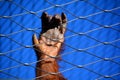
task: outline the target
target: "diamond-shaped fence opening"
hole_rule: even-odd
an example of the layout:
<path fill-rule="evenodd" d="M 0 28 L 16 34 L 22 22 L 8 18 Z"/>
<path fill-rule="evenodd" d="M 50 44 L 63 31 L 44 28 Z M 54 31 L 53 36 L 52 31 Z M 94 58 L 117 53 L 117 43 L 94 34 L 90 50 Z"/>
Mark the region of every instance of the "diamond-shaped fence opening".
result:
<path fill-rule="evenodd" d="M 36 66 L 35 66 L 37 62 L 35 53 L 33 49 L 32 38 L 32 36 L 35 32 L 38 36 L 41 29 L 41 13 L 45 11 L 52 15 L 55 14 L 61 14 L 61 12 L 64 12 L 67 16 L 68 21 L 67 24 L 67 29 L 65 35 L 65 40 L 62 53 L 60 54 L 61 58 L 59 62 L 60 68 L 60 73 L 62 73 L 67 80 L 120 80 L 120 0 L 0 0 L 0 80 L 9 79 L 16 80 L 14 79 L 26 80 L 30 80 L 35 79 L 35 70 Z"/>

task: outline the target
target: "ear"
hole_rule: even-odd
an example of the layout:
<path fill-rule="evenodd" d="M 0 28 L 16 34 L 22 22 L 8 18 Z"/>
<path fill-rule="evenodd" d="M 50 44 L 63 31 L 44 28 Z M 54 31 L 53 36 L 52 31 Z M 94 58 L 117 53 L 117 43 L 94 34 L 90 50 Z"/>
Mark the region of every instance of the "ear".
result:
<path fill-rule="evenodd" d="M 62 20 L 62 23 L 66 23 L 67 21 L 66 15 L 62 12 L 61 16 Z"/>

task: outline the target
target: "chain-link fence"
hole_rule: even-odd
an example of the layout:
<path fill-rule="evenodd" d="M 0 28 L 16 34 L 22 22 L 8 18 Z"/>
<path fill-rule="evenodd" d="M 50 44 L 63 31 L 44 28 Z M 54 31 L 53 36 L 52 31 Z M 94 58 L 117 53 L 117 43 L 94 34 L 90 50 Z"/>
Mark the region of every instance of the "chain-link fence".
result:
<path fill-rule="evenodd" d="M 9 79 L 13 80 L 17 79 L 24 80 L 30 80 L 35 79 L 35 70 L 36 66 L 35 66 L 37 62 L 35 53 L 33 49 L 32 40 L 32 36 L 35 32 L 38 36 L 41 30 L 41 24 L 40 17 L 43 11 L 45 11 L 52 15 L 58 13 L 59 15 L 62 11 L 63 12 L 67 15 L 68 21 L 67 30 L 65 36 L 65 40 L 62 53 L 58 56 L 62 57 L 60 61 L 59 62 L 60 68 L 59 72 L 63 74 L 66 79 L 71 80 L 120 80 L 120 27 L 120 0 L 0 0 L 0 80 Z"/>

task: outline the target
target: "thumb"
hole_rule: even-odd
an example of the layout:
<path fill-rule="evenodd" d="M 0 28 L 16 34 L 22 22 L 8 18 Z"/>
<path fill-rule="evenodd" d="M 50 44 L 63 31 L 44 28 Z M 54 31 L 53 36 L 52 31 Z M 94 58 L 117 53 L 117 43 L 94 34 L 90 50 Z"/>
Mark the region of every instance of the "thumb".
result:
<path fill-rule="evenodd" d="M 39 44 L 39 42 L 37 38 L 36 34 L 33 34 L 32 38 L 33 44 L 34 46 L 35 44 L 35 46 Z"/>

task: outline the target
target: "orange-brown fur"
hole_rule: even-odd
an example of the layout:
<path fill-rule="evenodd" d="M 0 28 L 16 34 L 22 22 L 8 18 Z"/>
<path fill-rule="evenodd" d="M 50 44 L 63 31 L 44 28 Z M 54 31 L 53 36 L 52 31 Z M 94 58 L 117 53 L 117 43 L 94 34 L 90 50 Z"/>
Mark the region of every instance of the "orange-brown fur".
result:
<path fill-rule="evenodd" d="M 58 65 L 56 56 L 58 56 L 63 42 L 64 42 L 64 36 L 66 24 L 67 20 L 65 15 L 63 12 L 60 17 L 60 15 L 49 16 L 47 13 L 44 12 L 41 17 L 42 23 L 42 29 L 41 34 L 39 39 L 38 40 L 35 34 L 33 36 L 33 40 L 34 48 L 36 52 L 38 60 L 38 62 L 36 66 L 36 80 L 67 80 L 61 75 L 63 74 L 59 73 L 59 67 Z M 42 61 L 39 61 L 40 60 Z"/>

